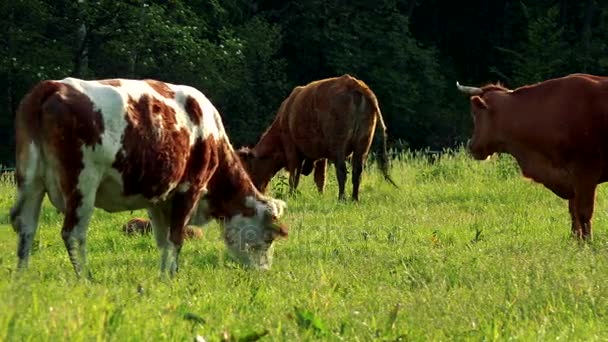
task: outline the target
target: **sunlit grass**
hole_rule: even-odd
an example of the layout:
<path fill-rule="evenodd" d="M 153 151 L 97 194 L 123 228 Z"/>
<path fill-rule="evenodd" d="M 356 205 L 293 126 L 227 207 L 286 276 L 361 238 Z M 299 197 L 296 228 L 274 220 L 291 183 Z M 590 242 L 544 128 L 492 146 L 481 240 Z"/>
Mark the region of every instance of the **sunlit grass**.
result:
<path fill-rule="evenodd" d="M 373 164 L 364 173 L 360 203 L 338 203 L 335 175 L 331 167 L 325 194 L 318 195 L 311 177 L 303 177 L 297 197 L 286 197 L 289 207 L 284 220 L 290 226 L 290 238 L 277 244 L 274 265 L 270 272 L 260 273 L 241 269 L 227 257 L 215 222 L 206 227 L 203 240 L 188 241 L 183 249 L 179 276 L 173 281 L 158 280 L 158 253 L 151 237 L 126 237 L 121 231 L 122 224 L 134 216 L 146 216 L 143 211 L 110 214 L 97 210 L 89 230 L 89 259 L 95 278 L 94 283 L 76 280 L 60 236 L 61 216 L 45 201 L 41 225 L 28 271 L 16 273 L 16 235 L 8 224 L 8 211 L 15 195 L 11 177 L 4 177 L 0 189 L 0 340 L 191 340 L 198 334 L 213 342 L 229 335 L 236 339 L 266 334 L 262 340 L 335 340 L 358 341 L 403 339 L 408 340 L 607 340 L 608 336 L 608 229 L 605 190 L 600 186 L 594 218 L 594 242 L 582 245 L 569 238 L 570 223 L 566 203 L 539 185 L 522 178 L 511 157 L 495 158 L 487 162 L 476 162 L 459 150 L 432 161 L 419 155 L 407 154 L 393 164 L 392 174 L 400 190 L 383 181 Z M 273 182 L 273 194 L 285 197 L 286 189 L 278 176 Z"/>

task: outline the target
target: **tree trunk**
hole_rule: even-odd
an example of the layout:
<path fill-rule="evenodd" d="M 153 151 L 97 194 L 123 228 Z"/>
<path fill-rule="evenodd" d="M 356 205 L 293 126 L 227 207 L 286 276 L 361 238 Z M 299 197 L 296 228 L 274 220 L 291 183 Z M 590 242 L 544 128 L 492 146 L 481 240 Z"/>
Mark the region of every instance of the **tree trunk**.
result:
<path fill-rule="evenodd" d="M 568 5 L 568 0 L 560 0 L 559 2 L 560 16 L 559 22 L 561 27 L 566 27 L 567 23 Z"/>
<path fill-rule="evenodd" d="M 591 36 L 591 26 L 595 9 L 595 5 L 594 0 L 587 0 L 586 2 L 583 22 L 582 33 L 582 63 L 582 71 L 587 73 L 588 69 L 590 60 Z"/>
<path fill-rule="evenodd" d="M 0 131 L 4 135 L 6 132 L 7 145 L 1 148 L 0 155 L 0 163 L 6 166 L 13 166 L 15 158 L 15 150 L 14 121 L 16 108 L 14 83 L 15 73 L 15 62 L 14 58 L 15 54 L 15 47 L 14 36 L 15 32 L 14 9 L 14 3 L 10 5 L 8 17 L 7 42 L 7 53 L 8 61 L 7 70 L 6 89 L 7 103 L 6 101 L 7 115 L 0 122 Z"/>
<path fill-rule="evenodd" d="M 410 0 L 408 6 L 407 4 L 407 9 L 405 15 L 409 18 L 411 18 L 412 15 L 414 10 L 418 4 L 419 1 L 417 0 Z"/>
<path fill-rule="evenodd" d="M 86 17 L 85 0 L 79 0 L 79 19 L 81 23 L 77 30 L 76 35 L 75 47 L 73 57 L 73 77 L 82 77 L 86 72 L 88 68 L 88 36 L 89 38 L 88 29 L 86 23 Z"/>
<path fill-rule="evenodd" d="M 8 37 L 7 38 L 8 67 L 7 74 L 7 108 L 9 113 L 13 116 L 16 109 L 14 103 L 14 87 L 13 83 L 14 71 L 15 68 L 14 63 L 14 44 L 13 40 L 14 28 L 14 4 L 10 5 L 9 16 L 8 20 L 9 26 L 7 32 Z"/>

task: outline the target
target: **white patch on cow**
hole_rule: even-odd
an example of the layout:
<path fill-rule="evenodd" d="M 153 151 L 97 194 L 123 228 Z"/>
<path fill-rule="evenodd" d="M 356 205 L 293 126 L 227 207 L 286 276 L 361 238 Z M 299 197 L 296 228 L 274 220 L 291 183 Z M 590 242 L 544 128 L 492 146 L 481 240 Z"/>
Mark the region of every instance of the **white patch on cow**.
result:
<path fill-rule="evenodd" d="M 142 82 L 124 80 L 120 80 L 123 86 L 118 88 L 92 81 L 85 81 L 72 78 L 65 78 L 62 82 L 70 85 L 81 91 L 88 96 L 93 104 L 95 110 L 101 113 L 104 123 L 104 131 L 101 137 L 103 153 L 95 153 L 92 158 L 101 163 L 105 163 L 113 161 L 117 153 L 122 147 L 122 137 L 127 126 L 126 113 L 129 96 L 136 100 L 144 93 L 141 86 Z"/>
<path fill-rule="evenodd" d="M 221 137 L 225 136 L 224 127 L 217 124 L 216 115 L 220 115 L 217 110 L 205 95 L 198 90 L 192 87 L 183 85 L 177 86 L 172 85 L 172 88 L 176 94 L 175 99 L 184 115 L 182 116 L 192 128 L 193 124 L 188 115 L 185 106 L 188 96 L 194 98 L 200 107 L 203 114 L 202 121 L 198 129 L 201 130 L 191 137 L 192 139 L 191 144 L 193 144 L 196 139 L 200 137 L 204 140 L 211 136 L 217 139 Z"/>
<path fill-rule="evenodd" d="M 58 162 L 53 158 L 47 155 L 45 159 L 45 167 L 43 171 L 44 185 L 48 196 L 50 201 L 60 212 L 64 213 L 66 205 L 64 195 L 59 183 L 60 176 L 57 172 L 58 168 Z"/>

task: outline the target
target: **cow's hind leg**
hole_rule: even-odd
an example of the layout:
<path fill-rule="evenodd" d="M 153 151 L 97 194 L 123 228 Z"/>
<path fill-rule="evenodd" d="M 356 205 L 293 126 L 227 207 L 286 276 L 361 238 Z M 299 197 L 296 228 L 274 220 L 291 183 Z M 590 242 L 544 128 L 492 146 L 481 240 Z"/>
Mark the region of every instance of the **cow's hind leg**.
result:
<path fill-rule="evenodd" d="M 27 268 L 32 244 L 38 227 L 41 205 L 45 194 L 45 190 L 41 180 L 36 179 L 34 180 L 26 180 L 23 185 L 19 189 L 16 202 L 10 210 L 10 221 L 13 228 L 18 235 L 18 244 L 17 248 L 18 264 L 19 269 Z"/>
<path fill-rule="evenodd" d="M 86 240 L 89 223 L 94 211 L 95 194 L 96 190 L 85 191 L 84 196 L 79 189 L 66 197 L 66 209 L 62 231 L 62 237 L 76 275 L 80 277 L 84 271 L 88 279 L 92 279 L 92 275 L 88 267 L 86 251 Z"/>
<path fill-rule="evenodd" d="M 69 189 L 69 187 L 64 187 L 65 199 L 65 214 L 62 231 L 62 237 L 74 270 L 78 277 L 82 276 L 83 270 L 88 278 L 91 279 L 92 275 L 88 267 L 86 245 L 86 241 L 89 224 L 94 211 L 96 194 L 99 184 L 100 177 L 97 173 L 82 171 L 78 178 L 78 182 L 75 188 Z"/>
<path fill-rule="evenodd" d="M 359 151 L 355 151 L 352 158 L 352 201 L 359 201 L 359 191 L 361 179 L 364 163 L 366 156 Z"/>

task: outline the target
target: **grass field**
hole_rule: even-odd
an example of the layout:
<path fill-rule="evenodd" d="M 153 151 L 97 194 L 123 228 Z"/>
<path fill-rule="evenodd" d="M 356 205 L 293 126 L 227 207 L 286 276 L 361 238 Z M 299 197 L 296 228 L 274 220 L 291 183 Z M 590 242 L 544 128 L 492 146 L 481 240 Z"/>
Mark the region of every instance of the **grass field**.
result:
<path fill-rule="evenodd" d="M 110 215 L 98 209 L 89 229 L 88 256 L 96 281 L 78 281 L 69 263 L 60 233 L 61 218 L 46 200 L 29 269 L 21 275 L 16 272 L 16 235 L 8 224 L 8 211 L 16 193 L 7 176 L 0 186 L 0 339 L 7 341 L 43 340 L 190 341 L 200 334 L 208 341 L 257 339 L 268 341 L 331 340 L 358 341 L 381 340 L 432 341 L 453 340 L 608 340 L 608 223 L 606 190 L 600 186 L 593 220 L 595 235 L 592 243 L 580 244 L 569 237 L 570 221 L 566 203 L 538 184 L 525 180 L 510 157 L 495 158 L 486 162 L 475 162 L 462 151 L 446 154 L 433 163 L 421 157 L 406 155 L 393 165 L 392 173 L 400 189 L 391 188 L 372 165 L 364 174 L 360 203 L 338 203 L 334 171 L 331 167 L 325 194 L 317 194 L 311 177 L 302 178 L 298 196 L 286 199 L 289 206 L 284 219 L 290 228 L 290 238 L 277 244 L 273 268 L 267 272 L 248 271 L 237 266 L 226 254 L 215 222 L 206 227 L 203 240 L 187 241 L 181 255 L 180 274 L 172 281 L 159 281 L 159 256 L 152 237 L 126 237 L 120 228 L 130 217 L 146 215 L 142 211 Z M 286 189 L 277 177 L 273 185 L 274 195 L 281 196 Z"/>

